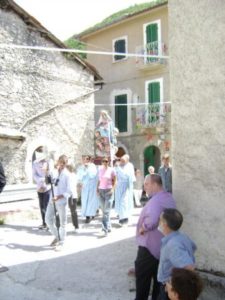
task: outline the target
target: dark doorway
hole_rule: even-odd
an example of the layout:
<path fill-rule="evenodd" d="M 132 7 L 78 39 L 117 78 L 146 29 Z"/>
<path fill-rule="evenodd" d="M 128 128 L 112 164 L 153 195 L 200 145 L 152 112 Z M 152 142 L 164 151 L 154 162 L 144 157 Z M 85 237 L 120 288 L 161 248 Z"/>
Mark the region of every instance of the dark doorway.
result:
<path fill-rule="evenodd" d="M 155 173 L 157 173 L 159 168 L 161 164 L 160 155 L 160 151 L 158 147 L 151 145 L 146 148 L 145 147 L 144 154 L 144 174 L 147 175 L 148 173 L 148 168 L 149 166 L 153 166 L 155 169 Z"/>

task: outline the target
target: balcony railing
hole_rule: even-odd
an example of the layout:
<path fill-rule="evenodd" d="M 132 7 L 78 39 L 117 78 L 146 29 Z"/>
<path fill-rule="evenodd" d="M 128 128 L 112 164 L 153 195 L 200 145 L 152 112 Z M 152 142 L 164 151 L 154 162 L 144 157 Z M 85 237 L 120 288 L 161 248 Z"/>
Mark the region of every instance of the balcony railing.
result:
<path fill-rule="evenodd" d="M 170 126 L 171 116 L 171 103 L 169 102 L 156 102 L 158 103 L 150 104 L 145 104 L 147 105 L 137 107 L 136 112 L 136 127 L 137 129 L 141 129 L 153 127 L 158 128 L 167 128 L 167 130 Z"/>
<path fill-rule="evenodd" d="M 157 42 L 148 43 L 148 44 L 136 47 L 136 55 L 137 53 L 136 62 L 136 66 L 139 68 L 143 68 L 155 66 L 164 65 L 166 64 L 166 59 L 162 58 L 152 57 L 139 57 L 138 54 L 145 55 L 156 55 L 162 56 L 167 55 L 167 46 L 163 43 L 156 41 Z"/>

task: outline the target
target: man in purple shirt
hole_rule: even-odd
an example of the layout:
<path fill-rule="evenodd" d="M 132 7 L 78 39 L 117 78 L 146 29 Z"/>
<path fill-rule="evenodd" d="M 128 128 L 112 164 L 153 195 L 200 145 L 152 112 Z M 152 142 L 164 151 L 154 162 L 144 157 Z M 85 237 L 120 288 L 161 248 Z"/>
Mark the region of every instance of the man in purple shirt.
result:
<path fill-rule="evenodd" d="M 151 198 L 144 207 L 141 212 L 137 226 L 136 237 L 138 248 L 137 257 L 135 261 L 136 289 L 136 296 L 135 300 L 147 300 L 150 292 L 151 281 L 153 278 L 154 284 L 153 282 L 152 300 L 157 300 L 159 292 L 159 284 L 157 281 L 157 275 L 160 253 L 161 240 L 163 236 L 161 232 L 157 229 L 159 224 L 160 214 L 166 208 L 175 208 L 176 206 L 173 196 L 169 193 L 163 190 L 161 177 L 157 174 L 152 174 L 145 177 L 144 188 L 147 194 Z"/>

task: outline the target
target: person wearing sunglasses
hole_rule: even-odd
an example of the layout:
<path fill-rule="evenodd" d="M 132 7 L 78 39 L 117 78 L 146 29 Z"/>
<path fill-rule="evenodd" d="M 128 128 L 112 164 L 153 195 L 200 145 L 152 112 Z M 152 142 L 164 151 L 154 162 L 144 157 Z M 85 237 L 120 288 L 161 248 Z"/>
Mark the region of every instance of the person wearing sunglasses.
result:
<path fill-rule="evenodd" d="M 113 196 L 114 190 L 116 183 L 116 174 L 113 168 L 109 166 L 109 159 L 105 156 L 102 160 L 102 165 L 99 169 L 98 175 L 98 179 L 97 192 L 99 196 L 100 201 L 100 205 L 102 212 L 103 216 L 102 217 L 102 230 L 105 236 L 111 231 L 110 213 L 111 211 L 113 200 Z"/>
<path fill-rule="evenodd" d="M 166 282 L 166 289 L 170 300 L 197 300 L 203 289 L 203 284 L 202 280 L 197 272 L 190 270 L 189 270 L 182 268 L 174 268 L 172 271 L 170 280 Z"/>

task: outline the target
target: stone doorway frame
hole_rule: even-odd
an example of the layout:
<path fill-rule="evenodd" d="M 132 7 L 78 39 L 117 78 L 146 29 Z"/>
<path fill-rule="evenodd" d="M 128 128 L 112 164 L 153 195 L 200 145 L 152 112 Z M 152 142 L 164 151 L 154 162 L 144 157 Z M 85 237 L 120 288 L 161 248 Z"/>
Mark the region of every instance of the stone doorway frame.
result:
<path fill-rule="evenodd" d="M 59 153 L 59 148 L 57 144 L 53 141 L 50 139 L 46 137 L 39 137 L 29 142 L 27 148 L 27 153 L 25 163 L 25 172 L 29 183 L 32 184 L 33 184 L 32 170 L 32 165 L 33 161 L 32 160 L 34 152 L 38 147 L 43 146 L 47 149 L 49 154 L 54 157 L 50 157 L 52 158 L 55 159 L 58 157 Z"/>

